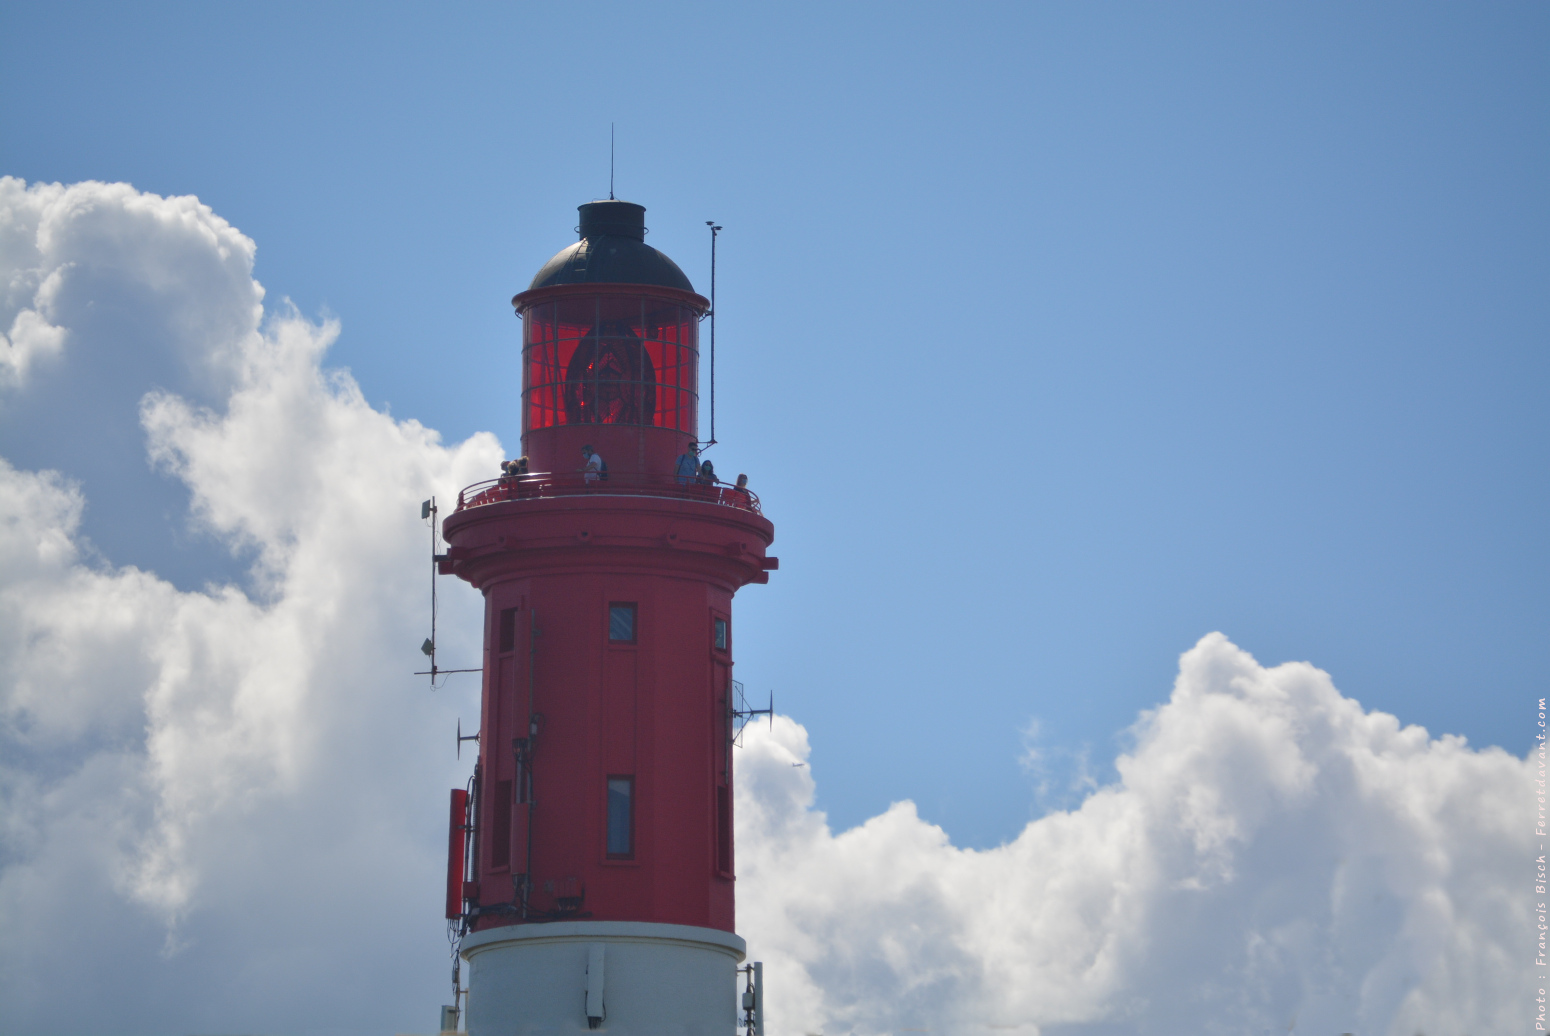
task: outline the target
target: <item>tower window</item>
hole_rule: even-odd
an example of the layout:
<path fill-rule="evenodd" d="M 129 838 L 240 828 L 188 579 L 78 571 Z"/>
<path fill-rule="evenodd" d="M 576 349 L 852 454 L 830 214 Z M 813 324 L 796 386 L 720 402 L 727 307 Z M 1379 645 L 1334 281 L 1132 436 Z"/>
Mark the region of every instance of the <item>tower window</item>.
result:
<path fill-rule="evenodd" d="M 491 834 L 492 838 L 491 853 L 491 864 L 493 868 L 505 868 L 510 866 L 513 782 L 509 780 L 496 781 L 492 818 Z"/>
<path fill-rule="evenodd" d="M 732 808 L 730 788 L 720 784 L 716 789 L 717 820 L 716 861 L 718 871 L 727 875 L 732 874 Z"/>
<path fill-rule="evenodd" d="M 636 605 L 631 603 L 611 603 L 609 609 L 609 640 L 613 642 L 635 643 L 636 639 Z"/>
<path fill-rule="evenodd" d="M 515 620 L 517 609 L 508 607 L 500 612 L 499 629 L 499 653 L 508 653 L 514 650 L 515 644 Z"/>
<path fill-rule="evenodd" d="M 724 651 L 728 649 L 729 641 L 729 626 L 727 620 L 715 617 L 713 626 L 714 632 L 714 645 L 716 649 Z"/>
<path fill-rule="evenodd" d="M 607 855 L 612 858 L 628 858 L 633 856 L 633 777 L 609 777 L 607 781 Z"/>

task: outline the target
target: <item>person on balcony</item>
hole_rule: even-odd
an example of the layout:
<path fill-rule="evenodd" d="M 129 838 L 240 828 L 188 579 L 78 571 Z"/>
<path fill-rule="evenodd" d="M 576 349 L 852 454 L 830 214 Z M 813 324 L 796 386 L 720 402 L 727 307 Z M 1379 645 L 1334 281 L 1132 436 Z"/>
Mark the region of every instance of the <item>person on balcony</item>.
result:
<path fill-rule="evenodd" d="M 524 456 L 516 460 L 503 461 L 500 466 L 502 472 L 499 482 L 499 487 L 502 495 L 508 498 L 515 492 L 520 496 L 521 484 L 528 475 L 528 458 Z"/>
<path fill-rule="evenodd" d="M 581 448 L 584 464 L 583 470 L 585 483 L 589 486 L 599 482 L 606 474 L 606 465 L 602 458 L 593 449 L 589 443 Z"/>
<path fill-rule="evenodd" d="M 697 458 L 697 443 L 691 442 L 677 460 L 676 469 L 676 480 L 679 485 L 690 485 L 696 481 L 699 470 L 699 464 Z"/>
<path fill-rule="evenodd" d="M 741 507 L 746 509 L 751 508 L 751 498 L 747 487 L 748 475 L 739 473 L 736 482 L 731 494 L 731 503 L 735 506 Z"/>
<path fill-rule="evenodd" d="M 521 496 L 524 492 L 523 483 L 527 480 L 529 473 L 529 462 L 525 455 L 516 460 L 509 462 L 509 480 L 517 496 Z"/>
<path fill-rule="evenodd" d="M 700 465 L 695 479 L 694 494 L 702 498 L 714 501 L 718 499 L 719 492 L 716 486 L 716 477 L 712 463 L 708 459 Z"/>

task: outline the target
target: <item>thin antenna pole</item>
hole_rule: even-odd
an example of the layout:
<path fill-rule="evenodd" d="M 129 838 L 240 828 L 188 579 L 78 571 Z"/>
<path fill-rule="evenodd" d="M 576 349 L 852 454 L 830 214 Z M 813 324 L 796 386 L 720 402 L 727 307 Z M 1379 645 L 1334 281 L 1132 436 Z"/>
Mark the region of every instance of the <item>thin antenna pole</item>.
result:
<path fill-rule="evenodd" d="M 711 221 L 706 221 L 706 225 L 710 227 L 712 235 L 711 260 L 711 274 L 710 343 L 710 437 L 708 445 L 716 444 L 715 425 L 715 365 L 716 287 L 716 251 L 717 237 L 722 227 Z"/>
<path fill-rule="evenodd" d="M 615 155 L 615 132 L 614 123 L 611 122 L 610 129 L 610 200 L 615 200 L 614 187 Z"/>
<path fill-rule="evenodd" d="M 436 690 L 437 666 L 436 662 L 438 601 L 437 588 L 439 569 L 437 558 L 439 543 L 439 532 L 437 522 L 438 510 L 433 496 L 422 504 L 422 517 L 428 517 L 431 531 L 431 635 L 429 642 L 430 671 L 429 676 L 431 689 Z"/>
<path fill-rule="evenodd" d="M 438 511 L 434 496 L 422 502 L 422 520 L 428 521 L 431 529 L 431 636 L 422 644 L 421 651 L 430 658 L 430 667 L 429 671 L 417 671 L 412 675 L 429 675 L 431 690 L 437 690 L 436 676 L 468 672 L 482 672 L 482 668 L 439 670 L 436 660 L 438 599 L 437 592 L 439 568 L 442 556 L 439 552 L 439 527 L 437 523 Z"/>

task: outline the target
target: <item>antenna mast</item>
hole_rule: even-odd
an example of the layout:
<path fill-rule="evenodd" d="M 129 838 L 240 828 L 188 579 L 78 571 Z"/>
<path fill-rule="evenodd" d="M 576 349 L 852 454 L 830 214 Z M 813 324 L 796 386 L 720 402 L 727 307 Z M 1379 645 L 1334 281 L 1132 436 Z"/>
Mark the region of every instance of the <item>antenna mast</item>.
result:
<path fill-rule="evenodd" d="M 610 127 L 610 192 L 609 196 L 610 200 L 615 200 L 614 187 L 615 155 L 615 132 L 614 123 L 611 122 Z"/>
<path fill-rule="evenodd" d="M 705 221 L 712 234 L 711 252 L 710 325 L 710 437 L 708 445 L 716 444 L 715 425 L 715 340 L 716 310 L 716 251 L 717 237 L 722 227 L 712 221 Z"/>
<path fill-rule="evenodd" d="M 437 596 L 437 577 L 439 573 L 439 563 L 446 556 L 438 553 L 439 531 L 437 520 L 438 510 L 434 496 L 422 502 L 421 519 L 427 521 L 431 529 L 431 636 L 422 643 L 421 650 L 430 660 L 430 670 L 416 672 L 412 675 L 426 675 L 430 677 L 430 686 L 433 691 L 437 689 L 436 679 L 438 675 L 455 673 L 482 672 L 482 668 L 439 669 L 436 662 L 436 634 L 438 603 Z M 459 745 L 462 739 L 459 727 Z"/>

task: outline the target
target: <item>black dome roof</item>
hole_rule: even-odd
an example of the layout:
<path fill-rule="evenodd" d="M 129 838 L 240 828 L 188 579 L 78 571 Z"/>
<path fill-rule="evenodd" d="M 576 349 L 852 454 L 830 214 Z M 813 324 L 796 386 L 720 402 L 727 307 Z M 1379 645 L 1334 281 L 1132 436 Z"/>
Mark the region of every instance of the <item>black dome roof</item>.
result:
<path fill-rule="evenodd" d="M 621 283 L 655 285 L 693 292 L 692 284 L 679 267 L 661 251 L 645 244 L 644 206 L 624 201 L 610 199 L 580 205 L 580 241 L 562 250 L 545 263 L 532 280 L 529 290 L 557 285 Z"/>

